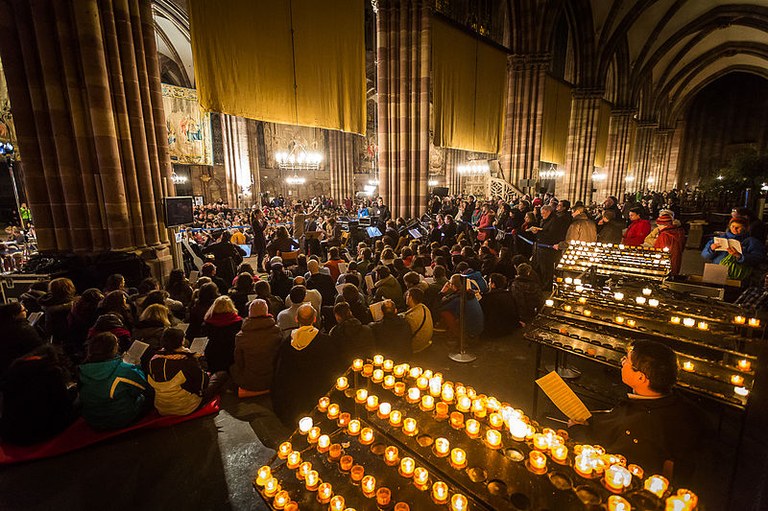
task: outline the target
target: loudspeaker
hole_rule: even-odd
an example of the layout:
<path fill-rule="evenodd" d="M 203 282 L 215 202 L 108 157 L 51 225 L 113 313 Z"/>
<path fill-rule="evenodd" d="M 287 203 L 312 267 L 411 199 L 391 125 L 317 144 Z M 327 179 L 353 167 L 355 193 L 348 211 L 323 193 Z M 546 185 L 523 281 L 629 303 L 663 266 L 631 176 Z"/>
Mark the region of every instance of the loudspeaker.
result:
<path fill-rule="evenodd" d="M 449 191 L 448 187 L 434 187 L 433 190 L 433 194 L 436 196 L 442 197 L 446 197 L 447 196 Z"/>

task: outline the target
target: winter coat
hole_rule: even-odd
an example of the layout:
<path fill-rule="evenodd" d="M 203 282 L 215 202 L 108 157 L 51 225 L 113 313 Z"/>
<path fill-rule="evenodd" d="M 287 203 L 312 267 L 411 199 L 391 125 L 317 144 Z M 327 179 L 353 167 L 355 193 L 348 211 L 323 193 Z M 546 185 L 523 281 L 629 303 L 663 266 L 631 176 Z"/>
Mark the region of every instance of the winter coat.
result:
<path fill-rule="evenodd" d="M 603 224 L 597 236 L 597 241 L 605 243 L 617 244 L 621 243 L 624 226 L 623 222 L 619 220 L 611 220 L 611 221 Z"/>
<path fill-rule="evenodd" d="M 235 313 L 216 313 L 205 320 L 206 327 L 208 334 L 208 341 L 205 351 L 205 355 L 208 365 L 208 370 L 212 373 L 229 370 L 234 361 L 235 338 L 237 333 L 241 330 L 242 318 Z"/>
<path fill-rule="evenodd" d="M 334 347 L 338 354 L 337 358 L 338 363 L 334 364 L 337 372 L 342 372 L 354 359 L 359 358 L 365 359 L 373 356 L 375 344 L 373 333 L 371 329 L 368 325 L 364 325 L 357 319 L 353 317 L 341 322 L 334 326 L 329 333 Z"/>
<path fill-rule="evenodd" d="M 65 343 L 68 337 L 69 330 L 68 317 L 73 305 L 73 300 L 62 301 L 54 299 L 53 295 L 47 294 L 42 297 L 38 301 L 44 313 L 45 327 L 46 334 L 52 336 L 52 343 L 61 345 Z"/>
<path fill-rule="evenodd" d="M 109 313 L 99 316 L 93 327 L 88 330 L 87 339 L 104 332 L 109 332 L 117 337 L 120 351 L 125 351 L 131 346 L 131 332 L 126 329 L 120 316 L 116 314 Z"/>
<path fill-rule="evenodd" d="M 433 322 L 430 310 L 425 304 L 418 304 L 418 305 L 406 311 L 403 315 L 408 323 L 411 334 L 411 349 L 412 353 L 417 353 L 429 347 L 432 343 L 433 327 Z"/>
<path fill-rule="evenodd" d="M 623 238 L 623 244 L 630 246 L 639 246 L 643 244 L 646 237 L 651 233 L 651 225 L 649 221 L 645 219 L 639 219 L 630 223 L 630 224 Z"/>
<path fill-rule="evenodd" d="M 248 310 L 249 302 L 248 297 L 249 293 L 240 292 L 234 289 L 231 289 L 228 294 L 228 295 L 232 300 L 237 310 L 238 314 L 242 317 L 246 317 L 248 314 Z"/>
<path fill-rule="evenodd" d="M 484 335 L 491 337 L 498 337 L 510 334 L 520 326 L 517 308 L 517 304 L 514 294 L 510 291 L 499 289 L 494 289 L 483 295 L 480 303 L 484 313 L 485 323 Z"/>
<path fill-rule="evenodd" d="M 725 233 L 724 237 L 728 239 L 736 239 L 741 243 L 742 249 L 742 253 L 740 258 L 736 262 L 749 266 L 757 266 L 765 260 L 765 246 L 757 239 L 747 235 L 734 235 L 730 230 Z M 711 249 L 711 245 L 714 243 L 714 239 L 707 241 L 702 252 L 702 257 L 707 260 L 715 264 L 719 264 L 729 252 L 722 250 L 716 251 Z"/>
<path fill-rule="evenodd" d="M 482 308 L 473 293 L 467 293 L 465 307 L 465 335 L 472 337 L 478 336 L 483 332 L 484 326 L 484 318 Z M 448 312 L 458 318 L 460 313 L 460 293 L 452 293 L 444 298 L 441 307 L 441 311 Z"/>
<path fill-rule="evenodd" d="M 117 357 L 103 362 L 84 363 L 79 366 L 80 382 L 79 394 L 82 406 L 82 414 L 87 423 L 96 430 L 108 430 L 124 428 L 136 421 L 147 408 L 146 402 L 151 396 L 151 388 L 139 366 L 127 364 Z"/>
<path fill-rule="evenodd" d="M 315 289 L 319 291 L 322 297 L 322 306 L 333 306 L 336 294 L 335 281 L 332 277 L 321 272 L 317 273 L 313 274 L 306 280 L 306 285 L 307 289 Z"/>
<path fill-rule="evenodd" d="M 481 293 L 484 293 L 488 291 L 488 286 L 482 275 L 480 271 L 468 271 L 463 273 L 470 279 L 476 283 L 478 288 Z"/>
<path fill-rule="evenodd" d="M 381 321 L 375 322 L 370 325 L 374 338 L 376 352 L 381 354 L 388 358 L 399 361 L 408 361 L 413 353 L 412 346 L 412 337 L 410 324 L 407 320 L 399 316 L 395 315 L 390 317 L 384 317 Z"/>
<path fill-rule="evenodd" d="M 209 382 L 209 376 L 202 368 L 196 356 L 187 350 L 183 348 L 172 352 L 160 351 L 149 361 L 148 382 L 155 391 L 154 406 L 161 415 L 186 415 L 196 410 L 202 402 L 202 394 Z"/>
<path fill-rule="evenodd" d="M 660 230 L 654 245 L 655 248 L 668 248 L 671 261 L 671 275 L 677 275 L 680 270 L 685 243 L 685 232 L 682 226 L 673 225 Z"/>
<path fill-rule="evenodd" d="M 404 304 L 402 288 L 397 279 L 391 275 L 387 276 L 387 277 L 376 282 L 374 286 L 375 290 L 375 301 L 380 301 L 386 299 L 392 300 L 395 304 L 398 310 L 402 310 L 404 308 Z"/>
<path fill-rule="evenodd" d="M 0 343 L 0 381 L 2 381 L 4 373 L 16 359 L 25 355 L 42 345 L 42 341 L 36 329 L 25 319 L 14 319 L 0 327 L 2 332 L 2 340 Z"/>
<path fill-rule="evenodd" d="M 161 337 L 167 326 L 160 321 L 154 320 L 142 320 L 137 323 L 133 331 L 133 335 L 132 336 L 134 340 L 139 340 L 145 343 L 149 344 L 150 348 L 156 351 L 162 348 Z"/>
<path fill-rule="evenodd" d="M 544 300 L 542 290 L 537 278 L 532 276 L 529 277 L 518 275 L 512 283 L 510 289 L 514 297 L 518 312 L 519 320 L 528 323 L 536 316 Z"/>
<path fill-rule="evenodd" d="M 574 217 L 566 233 L 564 241 L 576 241 L 595 242 L 597 239 L 597 226 L 584 212 Z"/>
<path fill-rule="evenodd" d="M 262 392 L 268 392 L 272 382 L 275 361 L 282 338 L 282 334 L 271 315 L 258 317 L 248 317 L 243 321 L 241 330 L 235 337 L 234 363 L 230 370 L 234 380 L 238 386 L 251 391 Z"/>
<path fill-rule="evenodd" d="M 188 341 L 192 341 L 194 338 L 206 336 L 207 329 L 204 321 L 204 317 L 213 302 L 207 303 L 195 302 L 190 309 L 189 316 L 189 325 L 186 331 L 185 337 Z"/>

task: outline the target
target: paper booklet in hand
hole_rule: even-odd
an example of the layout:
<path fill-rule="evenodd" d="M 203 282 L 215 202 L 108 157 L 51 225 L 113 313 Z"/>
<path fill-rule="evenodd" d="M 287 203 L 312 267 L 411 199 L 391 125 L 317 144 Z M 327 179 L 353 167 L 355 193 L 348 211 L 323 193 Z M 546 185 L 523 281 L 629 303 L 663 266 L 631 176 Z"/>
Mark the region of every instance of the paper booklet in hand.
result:
<path fill-rule="evenodd" d="M 590 418 L 591 414 L 584 404 L 556 372 L 553 371 L 535 381 L 560 411 L 564 413 L 568 418 L 578 422 L 583 422 Z"/>
<path fill-rule="evenodd" d="M 719 245 L 713 250 L 718 251 L 727 251 L 730 247 L 740 254 L 743 253 L 741 244 L 739 240 L 734 239 L 715 237 L 712 243 Z"/>
<path fill-rule="evenodd" d="M 208 343 L 208 337 L 198 337 L 193 339 L 192 343 L 190 345 L 189 350 L 194 353 L 202 355 Z"/>
<path fill-rule="evenodd" d="M 150 345 L 139 340 L 135 340 L 129 348 L 123 355 L 123 361 L 126 363 L 136 365 L 140 364 L 141 358 Z"/>
<path fill-rule="evenodd" d="M 382 309 L 384 301 L 381 301 L 370 305 L 369 308 L 371 312 L 373 321 L 380 321 L 384 318 Z"/>

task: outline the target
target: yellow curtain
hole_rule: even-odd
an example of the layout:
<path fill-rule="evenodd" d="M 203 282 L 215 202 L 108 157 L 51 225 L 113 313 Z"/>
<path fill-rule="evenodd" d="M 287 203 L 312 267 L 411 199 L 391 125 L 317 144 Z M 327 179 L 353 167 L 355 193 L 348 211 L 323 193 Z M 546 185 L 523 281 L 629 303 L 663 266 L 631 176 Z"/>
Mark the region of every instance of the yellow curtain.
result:
<path fill-rule="evenodd" d="M 565 164 L 571 109 L 571 91 L 570 86 L 550 76 L 546 76 L 545 83 L 542 125 L 542 140 L 540 160 L 546 162 L 558 164 Z"/>
<path fill-rule="evenodd" d="M 481 41 L 437 18 L 432 19 L 432 82 L 434 122 L 434 142 L 436 146 L 489 153 L 500 153 L 505 104 L 506 82 L 506 53 Z"/>
<path fill-rule="evenodd" d="M 598 120 L 598 126 L 596 136 L 596 145 L 594 162 L 594 166 L 601 168 L 605 166 L 611 116 L 611 104 L 604 100 L 600 101 Z"/>
<path fill-rule="evenodd" d="M 366 126 L 366 100 L 364 30 L 364 3 L 357 0 L 335 0 L 331 2 L 318 2 L 314 0 L 275 0 L 271 1 L 227 0 L 189 0 L 189 7 L 196 82 L 201 105 L 208 110 L 272 122 L 333 129 L 364 134 Z"/>

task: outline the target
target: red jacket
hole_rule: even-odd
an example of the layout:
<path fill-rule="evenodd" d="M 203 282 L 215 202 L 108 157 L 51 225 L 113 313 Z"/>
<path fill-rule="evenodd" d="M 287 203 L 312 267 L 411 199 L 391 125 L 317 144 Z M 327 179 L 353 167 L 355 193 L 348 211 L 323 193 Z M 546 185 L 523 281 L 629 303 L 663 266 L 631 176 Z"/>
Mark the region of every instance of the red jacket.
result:
<path fill-rule="evenodd" d="M 671 275 L 678 275 L 681 266 L 682 256 L 685 244 L 685 232 L 683 226 L 673 226 L 660 230 L 654 246 L 656 248 L 668 248 L 671 260 Z"/>
<path fill-rule="evenodd" d="M 628 227 L 623 239 L 623 244 L 630 246 L 639 246 L 643 244 L 645 239 L 651 232 L 651 225 L 649 221 L 645 219 L 639 219 L 630 223 L 629 227 Z"/>
<path fill-rule="evenodd" d="M 484 241 L 491 237 L 490 231 L 486 229 L 492 227 L 496 216 L 489 212 L 481 216 L 478 226 L 479 231 L 477 237 L 478 241 Z"/>

